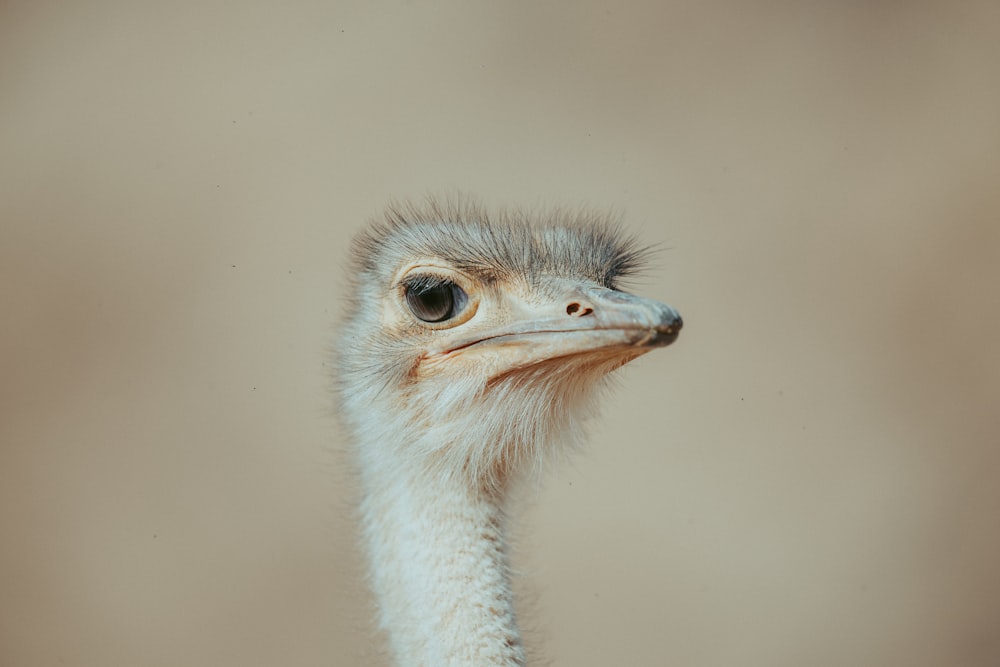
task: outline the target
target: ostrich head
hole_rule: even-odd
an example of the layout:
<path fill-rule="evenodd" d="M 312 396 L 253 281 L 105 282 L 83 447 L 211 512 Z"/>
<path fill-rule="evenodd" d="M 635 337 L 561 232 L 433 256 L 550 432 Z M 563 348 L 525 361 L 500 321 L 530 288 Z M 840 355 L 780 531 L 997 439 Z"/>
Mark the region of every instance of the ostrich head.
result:
<path fill-rule="evenodd" d="M 403 664 L 523 664 L 511 612 L 503 611 L 509 599 L 502 541 L 502 500 L 509 480 L 518 470 L 539 466 L 547 454 L 580 434 L 579 424 L 592 412 L 595 392 L 609 372 L 655 348 L 674 342 L 683 322 L 670 306 L 619 291 L 619 283 L 639 268 L 646 252 L 608 220 L 594 215 L 553 214 L 537 219 L 514 211 L 491 217 L 475 206 L 430 204 L 426 208 L 396 207 L 357 237 L 353 249 L 351 298 L 339 346 L 339 379 L 343 413 L 353 434 L 365 497 L 362 518 L 373 563 L 373 578 L 386 629 Z M 458 635 L 447 641 L 431 634 L 474 635 L 476 626 L 458 630 L 447 619 L 475 608 L 475 600 L 442 601 L 434 622 L 413 618 L 436 607 L 420 597 L 448 597 L 409 579 L 417 576 L 441 586 L 475 579 L 476 573 L 462 573 L 460 565 L 441 566 L 455 554 L 479 553 L 497 572 L 483 587 L 489 606 L 510 622 L 494 634 L 506 636 L 508 661 L 486 662 L 488 641 Z M 470 507 L 468 533 L 450 519 Z M 428 657 L 436 644 L 446 646 L 436 657 Z M 480 545 L 493 530 L 493 544 Z M 400 656 L 422 654 L 411 663 Z M 463 663 L 457 655 L 475 655 Z"/>

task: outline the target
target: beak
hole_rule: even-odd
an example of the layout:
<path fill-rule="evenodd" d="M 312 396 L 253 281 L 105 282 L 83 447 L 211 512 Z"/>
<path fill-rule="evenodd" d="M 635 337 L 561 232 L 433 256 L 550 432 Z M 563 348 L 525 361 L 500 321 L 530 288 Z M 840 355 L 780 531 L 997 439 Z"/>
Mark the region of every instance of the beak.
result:
<path fill-rule="evenodd" d="M 478 363 L 486 364 L 491 374 L 504 373 L 552 360 L 583 355 L 604 360 L 618 358 L 625 362 L 658 347 L 669 345 L 676 340 L 683 323 L 679 313 L 672 307 L 656 301 L 601 287 L 568 285 L 560 297 L 546 304 L 512 308 L 511 323 L 475 332 L 467 332 L 461 337 L 450 340 L 440 349 L 431 351 L 428 359 L 441 360 L 458 356 L 475 355 Z"/>

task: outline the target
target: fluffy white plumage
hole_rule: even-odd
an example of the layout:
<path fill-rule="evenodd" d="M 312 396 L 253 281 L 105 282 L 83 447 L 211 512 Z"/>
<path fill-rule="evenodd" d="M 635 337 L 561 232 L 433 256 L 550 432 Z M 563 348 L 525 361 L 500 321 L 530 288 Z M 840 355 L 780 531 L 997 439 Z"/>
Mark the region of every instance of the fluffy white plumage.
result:
<path fill-rule="evenodd" d="M 675 338 L 682 322 L 673 308 L 619 292 L 617 283 L 640 267 L 646 252 L 605 216 L 553 212 L 540 217 L 507 210 L 491 216 L 475 205 L 430 203 L 425 207 L 402 206 L 389 209 L 384 220 L 372 223 L 355 241 L 352 257 L 350 299 L 338 347 L 338 378 L 343 416 L 353 436 L 363 495 L 361 518 L 381 620 L 399 666 L 524 665 L 525 656 L 515 620 L 504 538 L 504 495 L 512 476 L 526 469 L 540 469 L 548 456 L 581 438 L 580 419 L 594 412 L 596 391 L 611 370 Z"/>

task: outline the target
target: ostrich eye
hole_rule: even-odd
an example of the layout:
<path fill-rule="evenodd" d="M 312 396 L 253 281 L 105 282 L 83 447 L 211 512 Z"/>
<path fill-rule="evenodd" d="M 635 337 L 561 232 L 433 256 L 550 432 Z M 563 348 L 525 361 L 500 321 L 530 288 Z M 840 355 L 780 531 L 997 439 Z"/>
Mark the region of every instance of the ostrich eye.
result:
<path fill-rule="evenodd" d="M 419 319 L 425 322 L 433 323 L 442 322 L 458 314 L 465 306 L 468 298 L 465 292 L 455 283 L 435 277 L 418 277 L 406 283 L 405 288 L 405 295 L 407 303 L 412 313 Z"/>

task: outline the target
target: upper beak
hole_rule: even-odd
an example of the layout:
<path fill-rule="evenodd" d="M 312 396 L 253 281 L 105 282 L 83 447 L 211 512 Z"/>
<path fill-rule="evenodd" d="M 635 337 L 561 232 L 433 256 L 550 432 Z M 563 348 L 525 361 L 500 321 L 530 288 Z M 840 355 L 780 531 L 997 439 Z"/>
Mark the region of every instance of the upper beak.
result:
<path fill-rule="evenodd" d="M 512 313 L 512 322 L 476 332 L 470 332 L 449 341 L 440 349 L 432 351 L 430 357 L 449 357 L 455 354 L 473 352 L 495 371 L 508 371 L 562 357 L 590 354 L 634 358 L 654 348 L 668 345 L 676 340 L 683 323 L 679 313 L 671 306 L 649 299 L 597 286 L 568 286 L 561 297 L 543 305 L 522 306 Z"/>
<path fill-rule="evenodd" d="M 572 303 L 567 306 L 567 314 L 575 315 L 582 328 L 598 331 L 621 331 L 627 333 L 632 345 L 655 347 L 665 346 L 675 341 L 683 324 L 680 314 L 671 306 L 649 299 L 622 292 L 600 288 L 589 288 L 584 295 L 586 304 L 580 303 L 580 309 L 574 309 Z M 586 312 L 588 308 L 592 308 L 592 312 Z"/>

